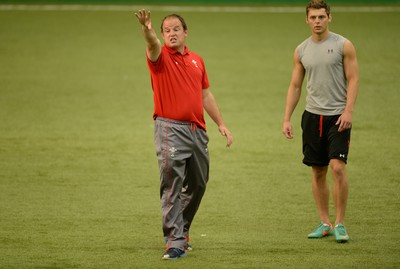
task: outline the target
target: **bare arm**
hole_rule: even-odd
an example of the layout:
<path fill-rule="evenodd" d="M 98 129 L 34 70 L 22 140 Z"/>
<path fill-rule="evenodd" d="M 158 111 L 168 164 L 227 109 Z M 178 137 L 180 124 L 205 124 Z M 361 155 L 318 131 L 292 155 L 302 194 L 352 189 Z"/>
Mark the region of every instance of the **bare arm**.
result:
<path fill-rule="evenodd" d="M 136 13 L 135 14 L 138 20 L 138 21 L 142 26 L 142 31 L 147 45 L 146 48 L 146 52 L 148 57 L 152 62 L 156 62 L 159 57 L 161 53 L 161 43 L 156 34 L 152 26 L 150 15 L 150 11 L 147 11 L 143 9 L 144 10 L 140 10 Z"/>
<path fill-rule="evenodd" d="M 212 119 L 217 125 L 220 133 L 221 133 L 221 135 L 225 136 L 227 140 L 227 147 L 230 147 L 233 141 L 233 138 L 228 128 L 226 127 L 222 117 L 213 94 L 207 89 L 203 89 L 203 104 L 204 108 L 209 115 Z"/>
<path fill-rule="evenodd" d="M 358 93 L 359 80 L 358 69 L 358 63 L 355 49 L 353 45 L 349 40 L 344 43 L 344 58 L 343 60 L 345 75 L 348 82 L 347 89 L 347 97 L 345 110 L 343 114 L 339 118 L 336 125 L 339 125 L 338 131 L 340 132 L 344 130 L 348 129 L 352 127 L 352 116 L 354 109 L 355 104 Z"/>
<path fill-rule="evenodd" d="M 298 54 L 296 49 L 294 53 L 294 64 L 291 81 L 289 86 L 287 95 L 286 100 L 286 105 L 283 123 L 282 133 L 284 134 L 286 138 L 291 139 L 293 138 L 293 129 L 292 125 L 290 121 L 292 115 L 297 105 L 301 95 L 301 90 L 305 72 L 304 68 L 299 59 Z"/>

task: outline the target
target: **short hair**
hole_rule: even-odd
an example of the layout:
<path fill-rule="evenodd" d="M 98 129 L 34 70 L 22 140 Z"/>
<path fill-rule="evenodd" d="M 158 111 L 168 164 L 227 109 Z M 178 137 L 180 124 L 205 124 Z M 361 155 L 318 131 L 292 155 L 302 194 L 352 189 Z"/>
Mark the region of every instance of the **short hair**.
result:
<path fill-rule="evenodd" d="M 324 8 L 328 16 L 330 15 L 330 6 L 323 0 L 312 0 L 307 4 L 306 9 L 306 14 L 308 17 L 309 10 L 312 9 L 320 9 Z"/>
<path fill-rule="evenodd" d="M 188 28 L 186 23 L 183 17 L 177 14 L 172 14 L 165 16 L 161 23 L 161 34 L 163 31 L 163 24 L 165 20 L 171 18 L 175 18 L 179 19 L 181 23 L 184 30 L 185 31 L 187 31 Z"/>

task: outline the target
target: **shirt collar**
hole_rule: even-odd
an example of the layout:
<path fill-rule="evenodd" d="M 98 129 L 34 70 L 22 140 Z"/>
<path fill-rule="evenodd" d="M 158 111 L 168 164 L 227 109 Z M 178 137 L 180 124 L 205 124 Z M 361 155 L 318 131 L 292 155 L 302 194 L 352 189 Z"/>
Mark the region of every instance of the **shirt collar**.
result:
<path fill-rule="evenodd" d="M 180 52 L 169 47 L 164 44 L 164 46 L 170 54 L 179 54 L 184 55 L 189 54 L 189 50 L 185 44 L 185 46 L 183 54 L 180 53 Z"/>

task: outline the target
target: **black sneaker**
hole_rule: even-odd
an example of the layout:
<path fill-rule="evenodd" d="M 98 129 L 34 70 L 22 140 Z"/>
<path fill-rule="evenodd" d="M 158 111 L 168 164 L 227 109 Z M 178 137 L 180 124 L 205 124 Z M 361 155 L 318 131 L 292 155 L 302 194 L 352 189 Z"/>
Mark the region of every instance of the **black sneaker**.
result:
<path fill-rule="evenodd" d="M 189 243 L 189 239 L 190 241 L 189 235 L 186 235 L 186 243 L 185 250 L 190 251 L 194 250 L 193 249 Z"/>
<path fill-rule="evenodd" d="M 188 243 L 186 243 L 185 250 L 190 251 L 192 251 L 193 250 L 192 246 Z"/>
<path fill-rule="evenodd" d="M 165 260 L 175 260 L 182 257 L 185 257 L 186 255 L 185 251 L 178 248 L 170 248 L 163 254 L 162 259 Z"/>

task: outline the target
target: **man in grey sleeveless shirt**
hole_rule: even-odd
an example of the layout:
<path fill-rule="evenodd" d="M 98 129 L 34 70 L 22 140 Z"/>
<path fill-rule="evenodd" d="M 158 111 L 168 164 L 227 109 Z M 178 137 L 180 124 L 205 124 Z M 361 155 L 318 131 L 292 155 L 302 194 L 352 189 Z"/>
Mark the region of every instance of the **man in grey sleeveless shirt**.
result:
<path fill-rule="evenodd" d="M 320 222 L 316 229 L 307 238 L 320 238 L 334 234 L 338 243 L 348 242 L 349 238 L 344 222 L 348 193 L 348 180 L 346 172 L 346 167 L 350 144 L 350 133 L 352 125 L 352 116 L 358 91 L 358 65 L 355 48 L 350 41 L 339 35 L 329 31 L 328 26 L 332 19 L 329 5 L 321 0 L 311 0 L 306 8 L 306 22 L 311 30 L 311 36 L 299 45 L 294 52 L 294 66 L 291 81 L 288 89 L 282 133 L 289 139 L 293 139 L 293 130 L 290 119 L 300 98 L 302 85 L 305 75 L 307 79 L 307 88 L 306 107 L 302 116 L 303 144 L 304 164 L 312 167 L 312 188 L 319 215 Z M 329 220 L 329 189 L 327 181 L 327 174 L 329 166 L 333 177 L 333 195 L 336 213 L 334 227 Z"/>

